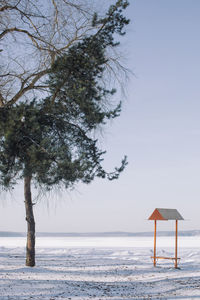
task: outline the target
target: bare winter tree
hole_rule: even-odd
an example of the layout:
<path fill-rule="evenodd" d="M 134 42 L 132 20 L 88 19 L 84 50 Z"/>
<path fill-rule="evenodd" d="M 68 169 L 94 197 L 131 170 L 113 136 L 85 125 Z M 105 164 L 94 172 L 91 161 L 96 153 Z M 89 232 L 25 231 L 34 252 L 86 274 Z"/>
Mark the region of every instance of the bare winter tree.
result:
<path fill-rule="evenodd" d="M 74 43 L 80 40 L 85 36 L 95 30 L 98 32 L 103 25 L 99 26 L 92 26 L 93 11 L 90 0 L 89 4 L 84 0 L 46 0 L 42 1 L 38 0 L 1 0 L 0 9 L 0 107 L 10 105 L 27 96 L 30 92 L 34 93 L 48 91 L 45 78 L 55 60 L 56 57 L 64 52 Z"/>

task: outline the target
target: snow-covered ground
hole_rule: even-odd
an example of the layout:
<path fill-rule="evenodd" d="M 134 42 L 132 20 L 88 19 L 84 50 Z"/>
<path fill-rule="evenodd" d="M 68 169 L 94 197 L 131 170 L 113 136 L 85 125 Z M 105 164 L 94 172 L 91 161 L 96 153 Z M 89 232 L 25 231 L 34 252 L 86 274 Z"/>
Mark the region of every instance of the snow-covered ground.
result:
<path fill-rule="evenodd" d="M 165 260 L 159 260 L 156 268 L 154 268 L 150 256 L 152 255 L 153 241 L 153 237 L 55 237 L 38 237 L 36 247 L 36 267 L 30 268 L 24 266 L 25 256 L 25 238 L 0 237 L 0 300 L 29 300 L 94 299 L 111 299 L 115 300 L 126 299 L 200 299 L 200 236 L 194 237 L 179 237 L 179 245 L 180 269 L 174 269 L 172 261 Z M 174 248 L 174 239 L 171 237 L 158 237 L 158 255 L 173 256 Z"/>

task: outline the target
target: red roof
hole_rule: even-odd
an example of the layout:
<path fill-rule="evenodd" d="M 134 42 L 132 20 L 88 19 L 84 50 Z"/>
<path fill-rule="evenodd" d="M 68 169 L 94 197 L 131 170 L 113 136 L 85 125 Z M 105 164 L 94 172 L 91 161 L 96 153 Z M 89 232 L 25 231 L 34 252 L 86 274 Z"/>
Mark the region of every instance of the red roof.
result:
<path fill-rule="evenodd" d="M 184 220 L 180 213 L 175 209 L 156 208 L 151 215 L 148 220 Z"/>

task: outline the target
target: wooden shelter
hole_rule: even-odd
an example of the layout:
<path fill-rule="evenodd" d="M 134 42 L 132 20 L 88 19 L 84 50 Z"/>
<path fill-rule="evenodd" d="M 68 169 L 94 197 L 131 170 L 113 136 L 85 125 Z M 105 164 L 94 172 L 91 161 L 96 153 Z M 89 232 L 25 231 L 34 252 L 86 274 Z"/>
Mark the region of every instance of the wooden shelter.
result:
<path fill-rule="evenodd" d="M 181 259 L 177 257 L 178 253 L 178 220 L 184 220 L 180 213 L 175 209 L 168 209 L 160 208 L 156 208 L 151 215 L 148 220 L 154 220 L 154 250 L 153 263 L 155 267 L 157 259 L 170 259 L 174 260 L 175 268 L 179 267 L 178 266 L 178 260 Z M 157 220 L 166 220 L 164 221 L 171 220 L 175 220 L 175 257 L 166 257 L 156 256 L 156 242 Z"/>

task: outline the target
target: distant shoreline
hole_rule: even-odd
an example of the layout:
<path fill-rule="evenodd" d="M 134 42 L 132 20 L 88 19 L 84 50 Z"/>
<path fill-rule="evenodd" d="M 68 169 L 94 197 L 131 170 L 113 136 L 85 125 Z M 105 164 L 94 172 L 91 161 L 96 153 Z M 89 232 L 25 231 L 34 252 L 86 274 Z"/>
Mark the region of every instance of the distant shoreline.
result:
<path fill-rule="evenodd" d="M 38 237 L 149 237 L 154 235 L 153 231 L 151 232 L 121 232 L 115 231 L 117 232 L 96 232 L 76 233 L 74 232 L 70 233 L 66 233 L 60 232 L 62 233 L 56 232 L 57 233 L 47 232 L 40 232 L 36 233 L 37 238 Z M 0 237 L 25 237 L 27 233 L 20 232 L 4 231 L 0 231 Z M 179 236 L 200 236 L 200 230 L 190 230 L 188 231 L 179 231 Z M 161 231 L 156 235 L 161 236 L 174 236 L 174 232 L 172 231 Z"/>

